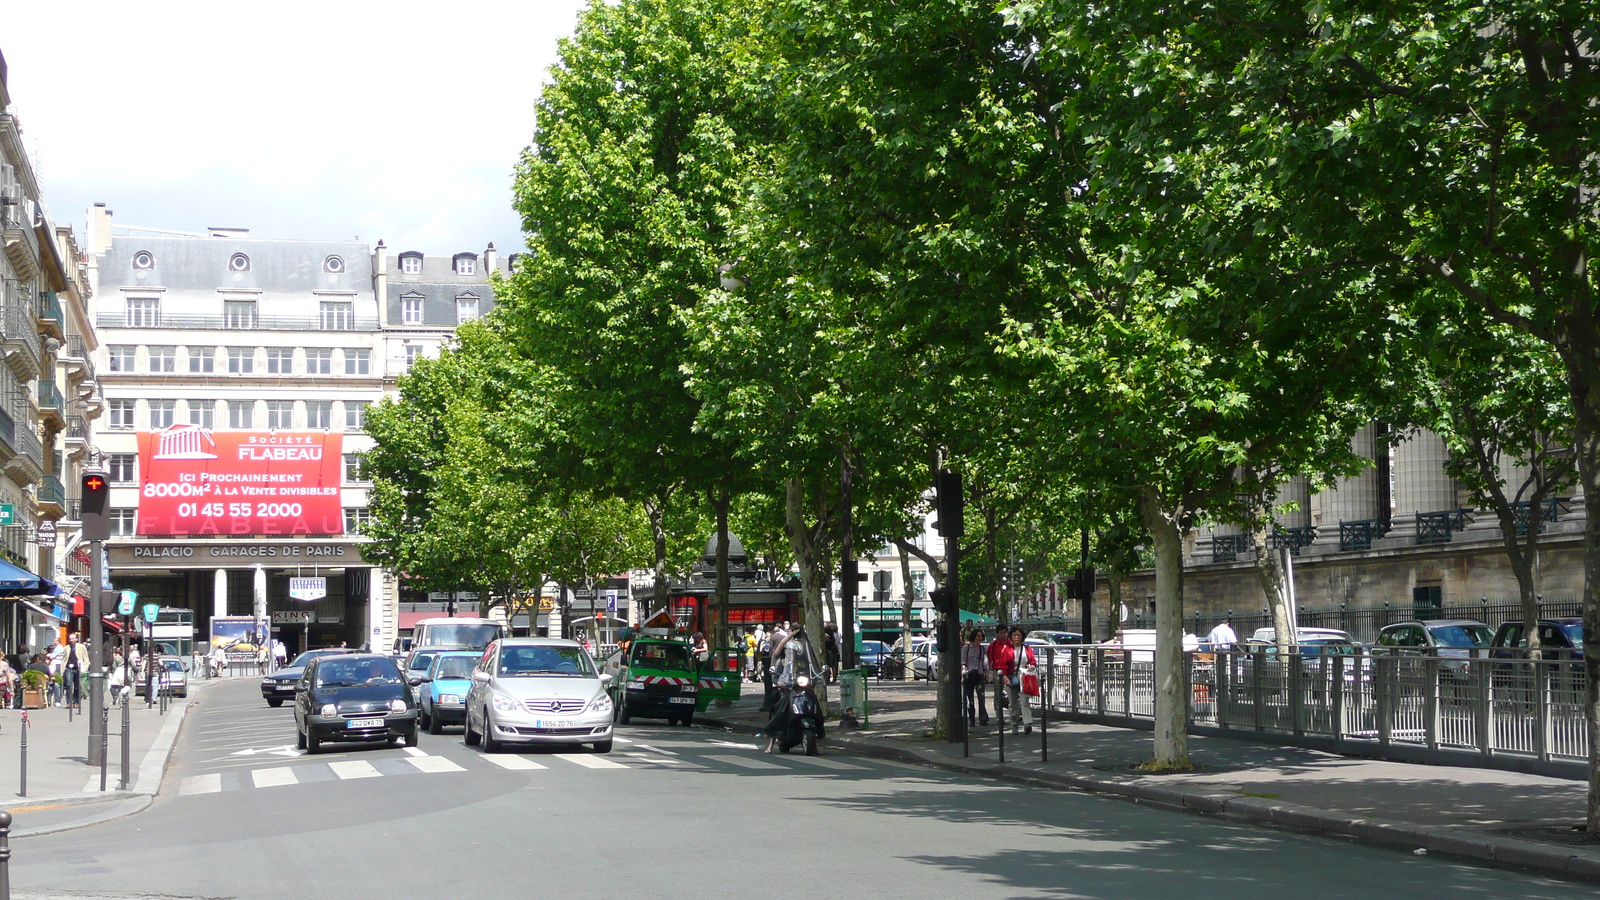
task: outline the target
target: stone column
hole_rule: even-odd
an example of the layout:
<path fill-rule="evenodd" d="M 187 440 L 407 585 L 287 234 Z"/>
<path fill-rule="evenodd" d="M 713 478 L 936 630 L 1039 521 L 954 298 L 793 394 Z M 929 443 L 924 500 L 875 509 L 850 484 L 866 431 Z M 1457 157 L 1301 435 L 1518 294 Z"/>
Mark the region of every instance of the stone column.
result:
<path fill-rule="evenodd" d="M 378 652 L 386 652 L 392 644 L 392 639 L 385 632 L 385 625 L 381 570 L 375 567 L 367 570 L 368 581 L 366 602 L 367 608 L 367 635 L 365 639 L 369 642 L 372 650 Z"/>
<path fill-rule="evenodd" d="M 1430 430 L 1419 429 L 1410 433 L 1396 446 L 1395 459 L 1394 518 L 1391 536 L 1404 539 L 1415 537 L 1416 514 L 1458 509 L 1457 486 L 1444 470 L 1449 455 L 1444 441 Z"/>
<path fill-rule="evenodd" d="M 1321 520 L 1316 522 L 1337 547 L 1340 522 L 1380 519 L 1378 471 L 1375 467 L 1367 467 L 1353 477 L 1339 479 L 1332 488 L 1318 493 L 1316 500 Z M 1374 423 L 1362 427 L 1351 439 L 1352 452 L 1364 458 L 1373 459 L 1378 426 Z"/>
<path fill-rule="evenodd" d="M 214 575 L 214 582 L 213 617 L 224 617 L 228 615 L 228 571 L 224 569 L 217 569 Z"/>
<path fill-rule="evenodd" d="M 1310 494 L 1308 479 L 1304 476 L 1297 476 L 1279 486 L 1273 505 L 1276 507 L 1291 503 L 1295 505 L 1295 509 L 1275 513 L 1274 519 L 1281 528 L 1303 528 L 1311 525 Z"/>

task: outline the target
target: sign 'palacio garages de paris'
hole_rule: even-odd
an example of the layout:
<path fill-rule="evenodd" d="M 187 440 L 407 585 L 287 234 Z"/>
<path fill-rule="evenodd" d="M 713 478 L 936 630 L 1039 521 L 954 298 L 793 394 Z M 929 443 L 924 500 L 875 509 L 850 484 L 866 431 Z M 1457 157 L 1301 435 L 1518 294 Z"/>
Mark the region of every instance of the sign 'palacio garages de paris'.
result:
<path fill-rule="evenodd" d="M 137 530 L 138 535 L 193 536 L 226 535 L 340 535 L 345 529 L 341 502 L 342 434 L 334 432 L 218 432 L 192 425 L 174 425 L 158 432 L 140 432 L 137 437 L 142 479 Z"/>

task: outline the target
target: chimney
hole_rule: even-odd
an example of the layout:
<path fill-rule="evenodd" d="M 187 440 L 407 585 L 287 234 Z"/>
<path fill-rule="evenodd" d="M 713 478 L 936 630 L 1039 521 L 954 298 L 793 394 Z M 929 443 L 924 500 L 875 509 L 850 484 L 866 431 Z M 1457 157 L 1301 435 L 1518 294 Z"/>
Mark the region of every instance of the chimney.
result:
<path fill-rule="evenodd" d="M 381 239 L 377 242 L 373 257 L 373 270 L 376 275 L 382 275 L 387 274 L 387 259 L 385 254 L 386 246 L 384 241 Z"/>
<path fill-rule="evenodd" d="M 385 242 L 380 238 L 373 253 L 373 287 L 378 310 L 382 311 L 386 307 L 388 288 L 387 259 Z"/>
<path fill-rule="evenodd" d="M 113 211 L 109 210 L 104 202 L 96 202 L 89 210 L 87 226 L 88 248 L 91 255 L 101 255 L 111 247 Z"/>
<path fill-rule="evenodd" d="M 494 244 L 490 241 L 484 253 L 484 273 L 486 277 L 490 275 L 496 271 L 497 261 L 497 255 Z"/>

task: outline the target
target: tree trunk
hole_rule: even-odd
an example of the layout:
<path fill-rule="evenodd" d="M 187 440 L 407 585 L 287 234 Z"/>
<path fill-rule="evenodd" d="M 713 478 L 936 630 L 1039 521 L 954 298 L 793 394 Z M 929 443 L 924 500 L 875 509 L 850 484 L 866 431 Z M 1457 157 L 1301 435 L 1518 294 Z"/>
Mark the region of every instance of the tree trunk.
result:
<path fill-rule="evenodd" d="M 1120 621 L 1120 613 L 1123 603 L 1123 572 L 1110 571 L 1107 576 L 1108 592 L 1108 623 Z M 1094 614 L 1093 607 L 1093 598 L 1092 594 L 1081 602 L 1088 604 L 1090 610 L 1090 621 L 1093 625 Z M 1108 632 L 1102 635 L 1102 639 L 1107 638 L 1118 629 L 1112 624 Z M 1083 639 L 1087 642 L 1095 641 L 1095 634 L 1085 634 Z"/>
<path fill-rule="evenodd" d="M 1288 575 L 1282 557 L 1268 547 L 1266 523 L 1259 521 L 1252 526 L 1251 536 L 1255 549 L 1254 572 L 1264 594 L 1274 628 L 1276 645 L 1280 662 L 1287 664 L 1293 647 L 1297 642 L 1296 632 L 1297 624 L 1291 617 Z"/>
<path fill-rule="evenodd" d="M 725 479 L 719 486 L 714 499 L 714 509 L 718 538 L 716 556 L 716 583 L 710 646 L 714 648 L 729 646 L 727 631 L 730 584 L 728 565 L 728 513 L 732 495 Z"/>
<path fill-rule="evenodd" d="M 668 585 L 666 571 L 667 549 L 667 538 L 664 523 L 664 505 L 654 499 L 647 499 L 644 503 L 652 533 L 654 556 L 654 582 L 652 603 L 664 608 L 667 601 Z M 632 612 L 637 621 L 632 624 L 641 625 L 648 619 L 652 611 L 647 609 L 642 614 L 636 610 Z"/>
<path fill-rule="evenodd" d="M 1182 538 L 1178 514 L 1165 508 L 1160 494 L 1154 487 L 1139 488 L 1140 511 L 1152 538 L 1155 555 L 1156 648 L 1154 654 L 1154 755 L 1151 766 L 1163 770 L 1192 770 L 1187 746 L 1185 689 L 1187 680 L 1182 642 Z"/>
<path fill-rule="evenodd" d="M 804 512 L 806 507 L 803 481 L 798 477 L 790 477 L 786 483 L 785 498 L 785 526 L 801 577 L 802 609 L 805 630 L 814 650 L 820 652 L 822 647 L 822 597 L 821 584 L 826 575 L 824 555 L 813 530 L 807 527 Z M 825 710 L 827 702 L 827 685 L 823 683 L 818 685 L 819 698 Z"/>
<path fill-rule="evenodd" d="M 910 558 L 906 542 L 897 542 L 900 546 L 900 564 L 904 589 L 904 596 L 902 612 L 902 635 L 909 653 L 911 628 L 911 621 L 914 598 L 914 592 L 911 575 Z M 914 677 L 908 665 L 902 675 L 902 680 L 911 681 Z"/>

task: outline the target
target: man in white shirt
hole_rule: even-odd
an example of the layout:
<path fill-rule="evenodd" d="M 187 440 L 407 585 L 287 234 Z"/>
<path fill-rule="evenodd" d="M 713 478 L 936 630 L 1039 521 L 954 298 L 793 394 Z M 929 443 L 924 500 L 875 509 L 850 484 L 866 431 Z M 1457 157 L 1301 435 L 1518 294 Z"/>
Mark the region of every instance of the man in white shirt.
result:
<path fill-rule="evenodd" d="M 1227 616 L 1215 626 L 1207 636 L 1206 641 L 1212 651 L 1223 650 L 1230 650 L 1238 641 L 1237 635 L 1231 626 L 1231 616 Z"/>

